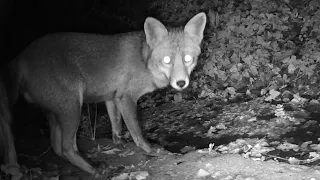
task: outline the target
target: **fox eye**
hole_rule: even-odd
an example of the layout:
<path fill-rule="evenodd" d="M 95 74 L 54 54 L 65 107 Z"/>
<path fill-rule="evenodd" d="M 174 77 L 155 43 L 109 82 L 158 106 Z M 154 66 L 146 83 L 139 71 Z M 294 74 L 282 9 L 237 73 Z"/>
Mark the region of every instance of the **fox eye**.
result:
<path fill-rule="evenodd" d="M 169 64 L 171 61 L 170 57 L 169 56 L 165 56 L 163 59 L 163 61 L 165 64 Z"/>
<path fill-rule="evenodd" d="M 187 54 L 187 55 L 184 56 L 184 61 L 187 62 L 191 62 L 193 58 L 192 57 L 192 56 Z"/>

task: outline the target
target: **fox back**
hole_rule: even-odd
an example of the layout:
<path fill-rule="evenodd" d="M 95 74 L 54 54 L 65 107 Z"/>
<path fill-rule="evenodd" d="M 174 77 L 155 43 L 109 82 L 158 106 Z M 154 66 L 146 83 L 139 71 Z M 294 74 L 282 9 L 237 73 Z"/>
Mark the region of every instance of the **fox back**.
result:
<path fill-rule="evenodd" d="M 168 30 L 162 23 L 151 17 L 147 18 L 144 24 L 144 32 L 135 32 L 112 35 L 102 35 L 78 33 L 60 33 L 45 36 L 35 41 L 22 52 L 10 65 L 13 79 L 12 88 L 13 92 L 20 92 L 28 102 L 37 104 L 45 110 L 50 125 L 51 141 L 54 151 L 82 169 L 92 174 L 97 174 L 96 170 L 78 155 L 75 137 L 79 122 L 82 103 L 88 103 L 105 101 L 112 125 L 113 139 L 115 143 L 121 143 L 121 117 L 126 124 L 136 145 L 140 147 L 147 152 L 151 151 L 149 144 L 143 137 L 137 121 L 136 112 L 136 104 L 139 97 L 158 88 L 162 88 L 170 84 L 174 88 L 178 90 L 185 89 L 189 84 L 189 77 L 197 62 L 197 58 L 200 53 L 200 47 L 206 22 L 206 17 L 204 13 L 200 13 L 195 16 L 182 28 Z"/>
<path fill-rule="evenodd" d="M 64 33 L 49 35 L 37 40 L 28 47 L 18 59 L 18 72 L 20 77 L 22 77 L 23 88 L 30 90 L 25 95 L 31 100 L 28 96 L 32 97 L 35 95 L 43 94 L 41 99 L 47 104 L 46 97 L 62 98 L 60 94 L 55 93 L 55 87 L 65 88 L 76 91 L 81 98 L 81 102 L 93 102 L 102 101 L 119 96 L 126 92 L 135 93 L 135 99 L 137 99 L 142 95 L 155 89 L 165 87 L 170 83 L 172 87 L 178 90 L 182 90 L 188 86 L 190 73 L 196 65 L 198 56 L 200 53 L 200 44 L 204 27 L 204 21 L 192 22 L 184 29 L 180 28 L 169 31 L 158 21 L 152 18 L 147 18 L 145 25 L 145 32 L 137 32 L 118 34 L 110 36 L 90 34 L 74 33 Z"/>
<path fill-rule="evenodd" d="M 136 98 L 152 90 L 156 87 L 163 87 L 168 84 L 168 80 L 161 78 L 157 79 L 152 77 L 152 74 L 147 67 L 147 58 L 149 49 L 143 41 L 143 33 L 139 32 L 120 34 L 112 36 L 106 36 L 90 34 L 72 33 L 66 33 L 50 35 L 40 39 L 29 46 L 17 62 L 18 66 L 17 72 L 19 73 L 21 91 L 27 100 L 34 103 L 38 103 L 47 108 L 54 108 L 58 107 L 54 102 L 63 104 L 63 102 L 52 101 L 52 99 L 64 101 L 66 94 L 57 92 L 71 92 L 77 95 L 81 104 L 84 102 L 99 102 L 118 97 L 125 93 L 133 93 Z M 143 54 L 144 50 L 146 54 Z M 154 68 L 154 71 L 158 69 Z"/>

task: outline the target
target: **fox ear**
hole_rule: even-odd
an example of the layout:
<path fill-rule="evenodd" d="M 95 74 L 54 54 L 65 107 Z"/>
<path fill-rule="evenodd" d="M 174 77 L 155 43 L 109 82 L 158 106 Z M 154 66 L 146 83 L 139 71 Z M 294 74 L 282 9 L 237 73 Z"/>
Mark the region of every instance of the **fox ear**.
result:
<path fill-rule="evenodd" d="M 196 15 L 191 19 L 188 22 L 185 26 L 184 31 L 184 33 L 191 37 L 192 38 L 196 41 L 196 43 L 200 44 L 203 38 L 203 33 L 206 23 L 206 16 L 204 12 L 201 12 Z"/>
<path fill-rule="evenodd" d="M 150 17 L 148 17 L 145 21 L 144 25 L 144 29 L 146 36 L 146 41 L 152 50 L 153 49 L 155 45 L 156 45 L 163 40 L 164 37 L 168 35 L 168 32 L 164 25 L 161 22 L 154 18 Z"/>

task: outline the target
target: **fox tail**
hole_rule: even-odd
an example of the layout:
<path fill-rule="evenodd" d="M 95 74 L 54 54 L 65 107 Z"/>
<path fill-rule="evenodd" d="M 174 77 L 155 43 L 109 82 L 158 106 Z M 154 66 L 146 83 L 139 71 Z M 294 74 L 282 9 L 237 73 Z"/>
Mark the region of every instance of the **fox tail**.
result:
<path fill-rule="evenodd" d="M 2 170 L 6 169 L 10 173 L 14 169 L 19 169 L 19 166 L 17 162 L 17 157 L 14 142 L 14 140 L 11 128 L 12 118 L 10 105 L 9 104 L 7 92 L 3 79 L 2 80 L 0 76 L 0 148 L 1 155 L 3 158 L 3 163 Z"/>

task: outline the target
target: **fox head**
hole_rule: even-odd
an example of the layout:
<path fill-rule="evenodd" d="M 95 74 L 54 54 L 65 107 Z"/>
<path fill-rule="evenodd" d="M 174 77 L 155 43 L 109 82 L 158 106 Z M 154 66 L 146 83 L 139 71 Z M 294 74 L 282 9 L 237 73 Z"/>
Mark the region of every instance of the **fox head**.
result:
<path fill-rule="evenodd" d="M 169 84 L 177 90 L 185 89 L 189 84 L 190 80 L 189 79 L 191 73 L 197 63 L 197 58 L 201 51 L 200 44 L 203 38 L 203 33 L 206 23 L 206 16 L 203 12 L 196 15 L 191 19 L 188 22 L 182 29 L 171 29 L 167 30 L 163 24 L 155 18 L 149 17 L 145 20 L 144 29 L 146 36 L 146 43 L 148 44 L 150 51 L 148 62 L 148 67 L 154 77 L 154 83 L 159 87 Z"/>

